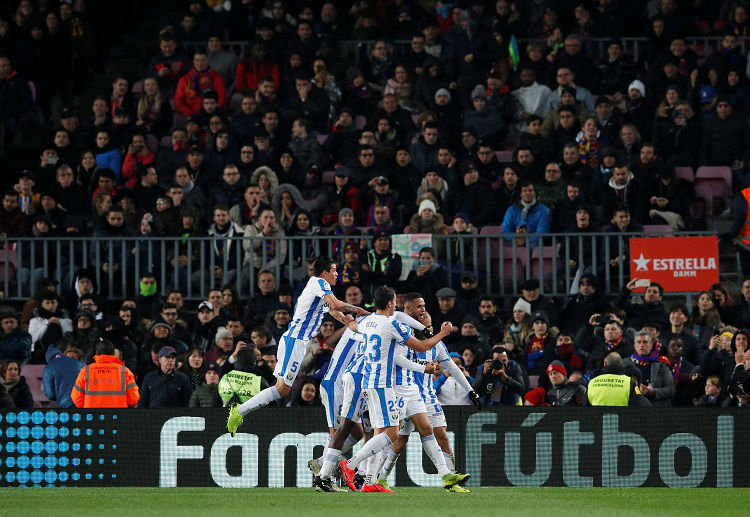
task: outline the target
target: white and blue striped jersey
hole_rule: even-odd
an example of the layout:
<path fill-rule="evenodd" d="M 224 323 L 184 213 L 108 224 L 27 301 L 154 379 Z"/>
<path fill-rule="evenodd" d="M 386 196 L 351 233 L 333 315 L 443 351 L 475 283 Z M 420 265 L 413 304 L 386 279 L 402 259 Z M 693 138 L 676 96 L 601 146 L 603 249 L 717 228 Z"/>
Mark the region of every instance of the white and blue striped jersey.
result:
<path fill-rule="evenodd" d="M 362 335 L 347 328 L 340 338 L 329 363 L 329 365 L 323 380 L 328 380 L 336 382 L 343 381 L 343 377 L 359 350 L 361 355 L 363 337 Z M 365 318 L 363 315 L 360 320 Z"/>
<path fill-rule="evenodd" d="M 324 279 L 318 277 L 312 276 L 299 296 L 295 305 L 293 318 L 285 336 L 299 340 L 307 341 L 318 334 L 324 317 L 329 311 L 329 306 L 324 300 L 325 295 L 332 294 L 331 287 Z"/>
<path fill-rule="evenodd" d="M 364 359 L 365 367 L 362 388 L 393 388 L 395 381 L 395 368 L 394 357 L 397 346 L 406 342 L 412 335 L 412 330 L 405 325 L 382 314 L 373 314 L 368 316 L 358 324 L 358 331 L 364 335 L 365 339 Z"/>
<path fill-rule="evenodd" d="M 397 386 L 406 387 L 411 387 L 416 385 L 415 376 L 418 372 L 403 367 L 398 364 L 396 364 L 395 382 Z M 397 347 L 396 353 L 404 357 L 408 360 L 414 362 L 418 362 L 422 364 L 427 364 L 423 361 L 416 358 L 417 352 L 410 348 L 400 343 Z"/>
<path fill-rule="evenodd" d="M 365 368 L 365 359 L 364 352 L 366 343 L 365 343 L 363 335 L 358 333 L 356 334 L 363 337 L 356 343 L 356 347 L 350 362 L 346 370 L 348 373 L 363 375 Z"/>
<path fill-rule="evenodd" d="M 410 360 L 420 362 L 424 361 L 429 362 L 438 361 L 445 367 L 447 361 L 452 362 L 447 349 L 441 340 L 437 345 L 424 352 L 419 352 L 409 349 L 407 356 Z M 418 372 L 413 372 L 414 381 L 417 386 L 421 396 L 426 405 L 433 405 L 439 403 L 433 384 L 432 375 Z"/>

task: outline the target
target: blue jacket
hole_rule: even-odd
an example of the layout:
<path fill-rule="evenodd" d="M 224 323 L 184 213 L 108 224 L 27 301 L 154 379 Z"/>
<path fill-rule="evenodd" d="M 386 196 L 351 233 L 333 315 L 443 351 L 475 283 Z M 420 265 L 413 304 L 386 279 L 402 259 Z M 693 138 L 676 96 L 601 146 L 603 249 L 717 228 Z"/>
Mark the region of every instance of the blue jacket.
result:
<path fill-rule="evenodd" d="M 76 407 L 71 398 L 71 392 L 80 371 L 85 365 L 82 361 L 63 355 L 61 350 L 53 345 L 48 348 L 46 353 L 47 365 L 43 371 L 43 382 L 44 392 L 47 398 L 51 400 L 57 401 L 57 408 L 72 408 Z"/>
<path fill-rule="evenodd" d="M 116 174 L 116 182 L 120 180 L 122 158 L 118 149 L 112 149 L 107 151 L 102 152 L 95 155 L 96 164 L 100 166 L 98 167 L 111 169 Z"/>
<path fill-rule="evenodd" d="M 5 359 L 12 359 L 21 362 L 25 361 L 31 354 L 31 348 L 32 342 L 30 334 L 17 327 L 14 331 L 9 334 L 0 331 L 0 360 Z"/>
<path fill-rule="evenodd" d="M 502 225 L 502 233 L 515 233 L 520 226 L 525 226 L 528 234 L 541 233 L 548 233 L 550 225 L 550 212 L 548 207 L 541 203 L 537 202 L 529 211 L 525 220 L 522 217 L 522 207 L 519 201 L 510 205 L 505 214 Z M 538 237 L 532 237 L 529 240 L 530 247 L 534 247 L 538 245 Z M 507 242 L 513 241 L 511 237 L 504 237 Z"/>

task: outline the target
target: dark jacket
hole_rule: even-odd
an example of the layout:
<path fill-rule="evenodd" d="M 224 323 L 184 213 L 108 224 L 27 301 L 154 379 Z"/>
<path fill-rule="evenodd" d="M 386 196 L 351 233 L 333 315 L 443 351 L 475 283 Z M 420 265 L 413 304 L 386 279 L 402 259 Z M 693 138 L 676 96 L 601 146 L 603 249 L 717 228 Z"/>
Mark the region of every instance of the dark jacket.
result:
<path fill-rule="evenodd" d="M 29 409 L 34 407 L 34 400 L 29 386 L 24 376 L 20 376 L 19 381 L 12 387 L 8 390 L 8 394 L 12 397 L 16 408 L 22 408 Z"/>
<path fill-rule="evenodd" d="M 160 368 L 149 373 L 145 376 L 140 389 L 140 399 L 137 407 L 141 408 L 188 407 L 189 401 L 192 393 L 192 389 L 189 378 L 181 372 L 175 371 L 169 374 L 164 374 Z"/>
<path fill-rule="evenodd" d="M 628 317 L 626 322 L 627 326 L 639 329 L 646 323 L 650 321 L 655 321 L 659 323 L 663 329 L 670 328 L 669 317 L 663 303 L 647 303 L 644 301 L 641 303 L 631 303 L 629 300 L 631 291 L 624 287 L 614 302 L 614 306 L 624 308 Z"/>
<path fill-rule="evenodd" d="M 62 351 L 54 345 L 48 348 L 46 354 L 47 365 L 43 371 L 43 384 L 45 396 L 50 400 L 57 401 L 57 408 L 72 408 L 76 407 L 71 398 L 71 393 L 76 381 L 79 371 L 84 367 L 84 363 L 77 359 L 63 355 Z"/>
<path fill-rule="evenodd" d="M 222 407 L 222 402 L 218 393 L 218 384 L 206 384 L 204 383 L 193 391 L 189 400 L 189 407 Z"/>
<path fill-rule="evenodd" d="M 0 331 L 0 360 L 5 359 L 12 359 L 18 361 L 25 361 L 30 355 L 32 342 L 30 333 L 24 331 L 19 327 L 9 334 Z"/>
<path fill-rule="evenodd" d="M 586 392 L 586 388 L 575 382 L 570 382 L 566 379 L 563 383 L 550 387 L 547 392 L 547 400 L 551 406 L 585 406 L 587 401 Z"/>
<path fill-rule="evenodd" d="M 644 396 L 650 401 L 652 406 L 657 407 L 670 407 L 674 398 L 676 390 L 672 373 L 668 365 L 659 361 L 653 361 L 650 365 L 649 379 L 647 383 L 644 378 L 643 383 L 652 385 L 655 391 L 654 396 Z M 623 360 L 625 365 L 634 365 L 633 359 L 628 358 Z"/>
<path fill-rule="evenodd" d="M 508 364 L 507 380 L 503 381 L 499 375 L 494 375 L 490 372 L 489 374 L 485 375 L 482 367 L 477 370 L 477 376 L 472 386 L 474 390 L 481 398 L 484 405 L 491 406 L 507 405 L 512 406 L 516 405 L 520 397 L 524 395 L 527 390 L 521 368 L 515 361 L 510 360 Z"/>

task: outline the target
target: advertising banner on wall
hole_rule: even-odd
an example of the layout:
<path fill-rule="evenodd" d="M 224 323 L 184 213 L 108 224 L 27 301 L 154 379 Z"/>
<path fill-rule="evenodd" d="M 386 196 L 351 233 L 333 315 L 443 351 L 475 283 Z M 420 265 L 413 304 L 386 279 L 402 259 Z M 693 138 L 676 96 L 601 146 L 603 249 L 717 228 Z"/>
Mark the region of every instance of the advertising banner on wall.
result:
<path fill-rule="evenodd" d="M 306 461 L 322 454 L 327 435 L 323 410 L 280 408 L 254 412 L 234 438 L 226 432 L 224 409 L 108 410 L 69 412 L 55 410 L 0 412 L 0 486 L 186 486 L 255 487 L 311 486 L 312 478 Z M 743 487 L 750 487 L 750 443 L 745 436 L 750 424 L 750 413 L 739 410 L 625 408 L 504 408 L 479 411 L 451 406 L 446 409 L 449 437 L 454 445 L 458 468 L 472 474 L 470 484 L 476 486 Z M 418 436 L 412 437 L 390 480 L 397 486 L 440 486 L 440 479 L 429 459 L 423 453 Z"/>
<path fill-rule="evenodd" d="M 414 263 L 418 260 L 420 250 L 424 247 L 432 246 L 432 236 L 429 234 L 399 234 L 391 236 L 392 248 L 393 252 L 401 256 L 402 262 L 402 270 L 400 280 L 406 280 L 410 271 L 414 268 Z"/>
<path fill-rule="evenodd" d="M 691 237 L 630 238 L 630 278 L 648 279 L 663 286 L 666 292 L 695 292 L 708 289 L 711 285 L 719 281 L 718 244 L 718 236 L 695 236 Z"/>

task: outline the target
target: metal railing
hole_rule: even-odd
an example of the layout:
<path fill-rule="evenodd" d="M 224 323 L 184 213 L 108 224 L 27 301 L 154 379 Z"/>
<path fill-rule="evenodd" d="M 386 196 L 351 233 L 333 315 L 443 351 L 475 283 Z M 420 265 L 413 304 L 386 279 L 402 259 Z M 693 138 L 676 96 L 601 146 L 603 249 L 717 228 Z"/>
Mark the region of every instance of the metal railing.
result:
<path fill-rule="evenodd" d="M 155 273 L 162 296 L 175 287 L 189 300 L 204 299 L 210 289 L 219 288 L 229 282 L 243 299 L 255 293 L 257 274 L 262 269 L 268 269 L 277 277 L 277 285 L 298 284 L 306 279 L 306 261 L 310 256 L 328 255 L 340 258 L 345 242 L 354 242 L 363 247 L 370 246 L 372 237 L 322 235 L 311 237 L 239 237 L 219 240 L 213 237 L 179 238 L 128 237 L 113 239 L 91 238 L 17 238 L 0 240 L 0 288 L 6 300 L 25 300 L 36 291 L 40 278 L 50 277 L 60 282 L 63 292 L 70 288 L 77 273 L 86 269 L 94 275 L 102 297 L 119 298 L 137 295 L 140 276 L 147 271 Z M 434 235 L 431 240 L 439 263 L 447 269 L 449 286 L 460 285 L 461 276 L 468 272 L 476 274 L 484 291 L 494 296 L 518 296 L 521 282 L 528 278 L 539 279 L 542 293 L 554 296 L 566 296 L 580 274 L 590 271 L 599 277 L 602 291 L 614 295 L 627 281 L 630 267 L 625 258 L 615 262 L 616 257 L 627 257 L 629 237 L 660 237 L 714 234 L 710 232 L 683 232 L 672 234 L 596 233 L 531 234 L 527 235 L 504 234 Z M 403 268 L 416 266 L 411 257 L 402 257 Z M 220 255 L 215 252 L 218 246 L 229 251 Z"/>
<path fill-rule="evenodd" d="M 362 51 L 369 51 L 375 40 L 343 40 L 338 43 L 342 58 L 353 57 L 355 65 L 359 65 Z M 691 36 L 686 38 L 687 45 L 694 50 L 703 50 L 698 54 L 705 57 L 713 53 L 722 40 L 722 36 Z M 585 40 L 585 50 L 591 58 L 602 59 L 606 56 L 608 44 L 612 39 L 608 38 L 589 38 Z M 623 52 L 637 61 L 641 54 L 643 45 L 649 40 L 645 37 L 622 37 L 621 40 L 623 44 Z M 253 41 L 237 40 L 223 42 L 225 47 L 231 49 L 242 59 L 247 56 L 249 47 Z M 410 40 L 392 40 L 388 42 L 398 54 L 403 53 L 410 45 Z M 189 53 L 199 49 L 205 49 L 206 42 L 187 41 L 182 44 Z M 522 55 L 525 55 L 525 45 L 534 42 L 545 45 L 546 39 L 523 38 L 518 40 Z M 743 54 L 750 46 L 750 38 L 739 37 Z"/>

